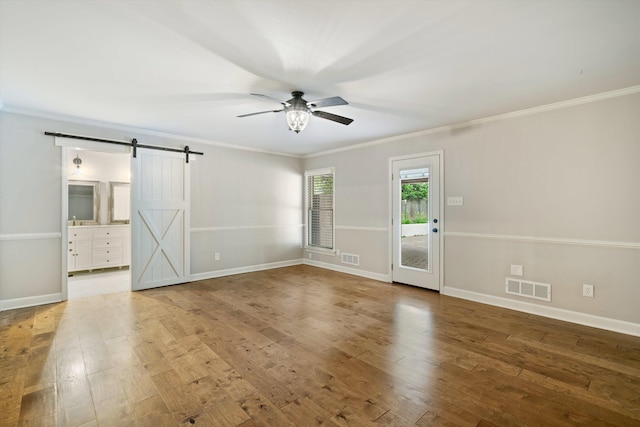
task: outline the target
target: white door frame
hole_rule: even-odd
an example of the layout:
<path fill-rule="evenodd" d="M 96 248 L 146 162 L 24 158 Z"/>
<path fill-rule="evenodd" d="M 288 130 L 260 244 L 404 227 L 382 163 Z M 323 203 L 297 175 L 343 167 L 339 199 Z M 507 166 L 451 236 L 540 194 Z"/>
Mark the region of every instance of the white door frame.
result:
<path fill-rule="evenodd" d="M 71 149 L 79 148 L 93 151 L 97 151 L 126 154 L 131 152 L 131 147 L 108 144 L 92 141 L 61 137 L 54 137 L 54 146 L 61 146 L 61 191 L 62 197 L 61 214 L 61 297 L 63 301 L 68 300 L 68 198 L 68 150 Z"/>
<path fill-rule="evenodd" d="M 444 288 L 444 233 L 445 229 L 444 204 L 444 150 L 436 150 L 438 151 L 425 152 L 393 157 L 389 158 L 388 171 L 388 182 L 389 218 L 388 222 L 389 226 L 388 237 L 389 246 L 388 251 L 388 271 L 389 283 L 393 282 L 393 273 L 392 269 L 393 257 L 393 233 L 394 229 L 393 218 L 393 182 L 392 178 L 393 172 L 393 165 L 394 161 L 407 160 L 422 157 L 435 156 L 437 155 L 439 159 L 439 197 L 438 228 L 440 236 L 438 240 L 439 258 L 439 268 L 438 289 L 441 293 Z"/>

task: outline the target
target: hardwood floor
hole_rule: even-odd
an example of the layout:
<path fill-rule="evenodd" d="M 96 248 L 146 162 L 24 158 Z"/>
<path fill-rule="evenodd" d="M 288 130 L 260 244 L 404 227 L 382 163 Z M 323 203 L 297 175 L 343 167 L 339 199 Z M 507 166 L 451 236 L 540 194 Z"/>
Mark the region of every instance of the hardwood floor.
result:
<path fill-rule="evenodd" d="M 461 300 L 402 285 L 393 285 L 307 266 L 299 266 L 191 283 L 141 292 L 101 295 L 55 304 L 0 313 L 0 424 L 48 426 L 162 426 L 166 425 L 275 426 L 299 425 L 358 426 L 370 425 L 469 426 L 640 425 L 640 339 Z"/>

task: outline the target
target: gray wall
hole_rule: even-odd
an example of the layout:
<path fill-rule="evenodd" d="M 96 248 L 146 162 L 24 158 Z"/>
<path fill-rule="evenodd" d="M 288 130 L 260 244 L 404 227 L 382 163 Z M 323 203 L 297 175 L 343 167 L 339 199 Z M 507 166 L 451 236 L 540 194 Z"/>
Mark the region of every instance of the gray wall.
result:
<path fill-rule="evenodd" d="M 191 163 L 192 212 L 191 217 L 191 274 L 197 278 L 211 277 L 243 269 L 247 270 L 300 262 L 302 230 L 302 159 L 219 147 L 142 134 L 138 132 L 83 125 L 5 112 L 0 112 L 0 308 L 48 302 L 59 299 L 62 291 L 61 244 L 61 147 L 54 146 L 54 138 L 43 134 L 47 130 L 128 141 L 135 136 L 140 142 L 168 146 L 189 145 L 194 151 L 202 151 L 206 154 Z M 214 252 L 220 252 L 220 261 L 214 261 Z"/>
<path fill-rule="evenodd" d="M 61 180 L 60 149 L 42 132 L 49 130 L 127 140 L 134 136 L 145 142 L 176 146 L 186 144 L 206 154 L 192 164 L 192 272 L 197 279 L 299 262 L 302 257 L 303 170 L 336 167 L 336 245 L 341 251 L 361 255 L 359 274 L 388 279 L 390 215 L 388 173 L 390 157 L 443 149 L 445 165 L 445 196 L 464 196 L 463 207 L 446 207 L 441 223 L 445 231 L 444 293 L 458 291 L 516 302 L 522 300 L 504 293 L 504 280 L 512 263 L 524 265 L 524 278 L 553 285 L 553 300 L 549 303 L 527 299 L 527 303 L 640 324 L 640 192 L 637 187 L 640 180 L 640 93 L 580 105 L 441 131 L 411 135 L 346 151 L 299 159 L 143 135 L 134 132 L 75 124 L 0 112 L 0 303 L 23 298 L 34 304 L 61 292 L 61 233 Z M 339 258 L 313 253 L 313 261 L 340 268 Z M 582 283 L 595 285 L 595 299 L 581 297 Z"/>
<path fill-rule="evenodd" d="M 445 178 L 445 196 L 464 196 L 464 207 L 446 207 L 442 225 L 445 231 L 444 292 L 456 290 L 546 306 L 640 324 L 640 106 L 640 93 L 578 105 L 435 132 L 426 132 L 352 150 L 305 158 L 304 169 L 336 167 L 336 247 L 342 251 L 360 255 L 360 270 L 388 276 L 390 264 L 388 234 L 390 219 L 388 172 L 390 157 L 439 150 L 444 150 Z M 504 285 L 511 264 L 524 265 L 524 279 L 551 284 L 553 297 L 550 303 L 506 295 Z M 312 253 L 314 260 L 340 268 L 339 257 Z M 595 285 L 595 299 L 582 297 L 582 283 Z"/>
<path fill-rule="evenodd" d="M 192 146 L 194 150 L 203 151 L 205 155 L 192 164 L 191 182 L 192 186 L 191 246 L 192 272 L 198 278 L 242 271 L 246 267 L 291 261 L 298 264 L 301 257 L 302 233 L 303 174 L 301 159 L 204 145 Z M 216 252 L 221 256 L 219 262 L 213 258 Z"/>

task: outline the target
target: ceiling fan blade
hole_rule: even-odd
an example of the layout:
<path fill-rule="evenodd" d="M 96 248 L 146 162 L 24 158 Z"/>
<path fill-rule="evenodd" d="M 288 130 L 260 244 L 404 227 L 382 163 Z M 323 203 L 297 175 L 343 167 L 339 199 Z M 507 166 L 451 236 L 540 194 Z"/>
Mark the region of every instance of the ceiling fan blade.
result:
<path fill-rule="evenodd" d="M 329 113 L 322 111 L 313 111 L 312 113 L 314 116 L 333 121 L 346 125 L 348 125 L 353 122 L 353 119 Z"/>
<path fill-rule="evenodd" d="M 306 104 L 311 108 L 322 108 L 330 106 L 343 105 L 348 105 L 348 102 L 338 96 L 327 98 L 312 101 Z"/>
<path fill-rule="evenodd" d="M 269 100 L 277 102 L 283 105 L 284 106 L 290 106 L 289 102 L 283 101 L 267 95 L 254 93 L 250 93 L 250 95 L 261 97 L 266 99 Z"/>
<path fill-rule="evenodd" d="M 280 109 L 282 110 L 271 110 L 258 112 L 239 115 L 236 117 L 245 117 L 262 114 L 269 113 L 275 113 L 284 111 L 284 109 Z"/>

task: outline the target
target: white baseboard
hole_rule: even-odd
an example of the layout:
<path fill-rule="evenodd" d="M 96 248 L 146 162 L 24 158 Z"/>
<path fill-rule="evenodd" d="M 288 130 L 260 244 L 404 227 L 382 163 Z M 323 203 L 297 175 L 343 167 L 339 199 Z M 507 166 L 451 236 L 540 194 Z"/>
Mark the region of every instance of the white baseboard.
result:
<path fill-rule="evenodd" d="M 346 267 L 329 263 L 326 263 L 311 259 L 303 259 L 303 264 L 308 265 L 314 266 L 331 270 L 345 273 L 359 276 L 375 280 L 383 281 L 388 283 L 391 282 L 389 275 L 385 274 L 376 273 L 358 269 Z"/>
<path fill-rule="evenodd" d="M 253 272 L 303 264 L 301 259 L 297 259 L 295 260 L 291 260 L 269 263 L 235 268 L 211 271 L 200 273 L 191 274 L 190 279 L 192 281 L 204 280 L 208 279 Z"/>
<path fill-rule="evenodd" d="M 0 300 L 0 311 L 4 311 L 9 310 L 20 308 L 35 306 L 60 302 L 62 301 L 62 293 L 55 293 L 53 294 L 40 295 L 36 296 L 19 298 L 12 299 Z"/>
<path fill-rule="evenodd" d="M 588 326 L 622 333 L 635 336 L 640 336 L 640 324 L 582 313 L 558 308 L 545 306 L 484 294 L 474 292 L 445 286 L 441 294 L 450 296 L 482 303 L 528 313 L 541 316 Z"/>
<path fill-rule="evenodd" d="M 640 337 L 640 324 L 551 307 L 494 296 L 446 286 L 440 292 L 445 295 L 532 314 L 555 319 Z M 389 275 L 366 271 L 308 259 L 291 260 L 194 274 L 191 275 L 191 280 L 195 281 L 278 268 L 304 264 L 368 278 L 385 282 L 391 282 Z M 62 293 L 55 293 L 30 297 L 0 300 L 0 311 L 9 310 L 40 305 L 62 302 Z"/>

